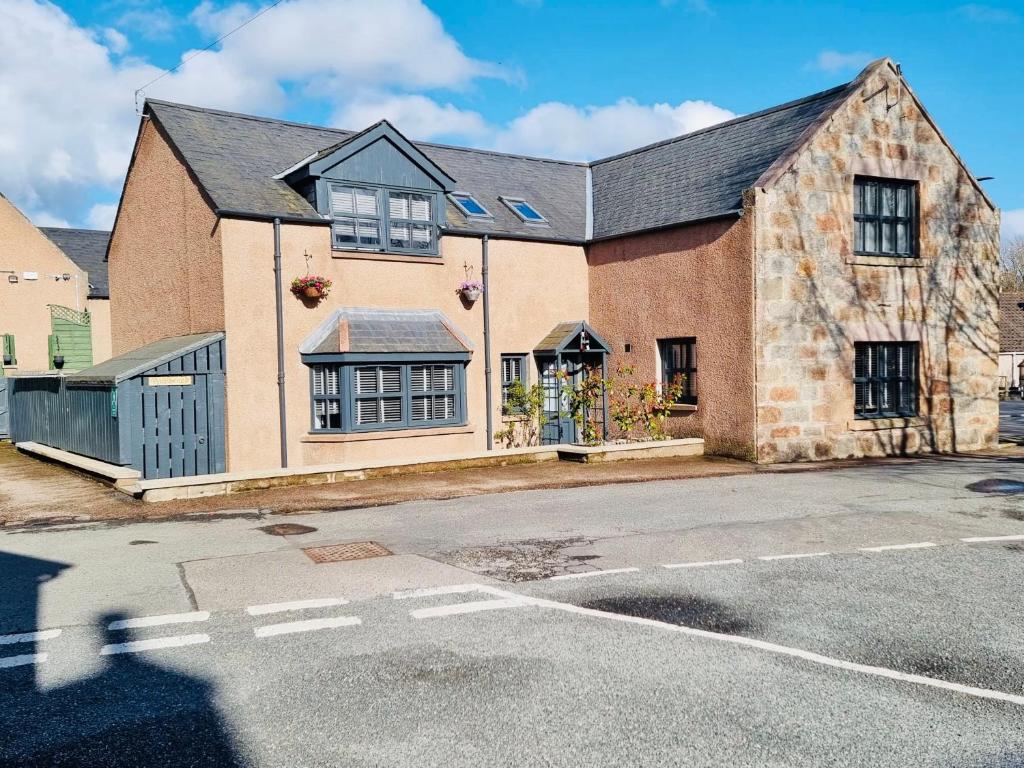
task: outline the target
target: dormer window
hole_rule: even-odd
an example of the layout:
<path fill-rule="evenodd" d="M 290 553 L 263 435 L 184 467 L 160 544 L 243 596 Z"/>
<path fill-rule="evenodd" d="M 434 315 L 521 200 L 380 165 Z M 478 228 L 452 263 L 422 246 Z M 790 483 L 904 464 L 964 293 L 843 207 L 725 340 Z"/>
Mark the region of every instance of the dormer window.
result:
<path fill-rule="evenodd" d="M 470 218 L 492 218 L 490 212 L 469 193 L 457 192 L 453 192 L 449 197 L 458 209 L 466 216 Z"/>
<path fill-rule="evenodd" d="M 437 254 L 437 237 L 434 210 L 436 194 L 416 192 L 360 185 L 356 186 L 329 182 L 330 211 L 333 222 L 333 244 L 335 249 L 369 249 L 377 251 L 399 252 L 432 255 Z M 382 211 L 387 211 L 387 215 L 382 217 Z"/>
<path fill-rule="evenodd" d="M 546 218 L 537 211 L 529 202 L 522 198 L 505 197 L 501 197 L 502 202 L 525 223 L 532 224 L 547 224 Z"/>

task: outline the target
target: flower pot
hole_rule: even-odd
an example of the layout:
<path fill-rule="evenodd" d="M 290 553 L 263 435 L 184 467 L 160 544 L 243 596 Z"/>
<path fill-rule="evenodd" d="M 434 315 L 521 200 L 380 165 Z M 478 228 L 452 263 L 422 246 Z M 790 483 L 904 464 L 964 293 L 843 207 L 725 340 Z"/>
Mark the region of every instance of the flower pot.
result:
<path fill-rule="evenodd" d="M 305 297 L 312 299 L 317 299 L 321 297 L 321 291 L 317 288 L 313 286 L 308 286 L 304 288 L 303 293 Z"/>
<path fill-rule="evenodd" d="M 53 365 L 55 369 L 59 370 L 63 368 L 65 360 L 63 355 L 54 355 L 53 360 Z"/>
<path fill-rule="evenodd" d="M 481 294 L 481 290 L 478 288 L 474 288 L 470 289 L 465 289 L 461 292 L 464 299 L 471 303 L 475 302 L 480 298 Z"/>
<path fill-rule="evenodd" d="M 12 356 L 8 355 L 4 355 L 3 358 L 3 365 L 8 366 L 9 366 L 13 364 L 13 360 Z"/>

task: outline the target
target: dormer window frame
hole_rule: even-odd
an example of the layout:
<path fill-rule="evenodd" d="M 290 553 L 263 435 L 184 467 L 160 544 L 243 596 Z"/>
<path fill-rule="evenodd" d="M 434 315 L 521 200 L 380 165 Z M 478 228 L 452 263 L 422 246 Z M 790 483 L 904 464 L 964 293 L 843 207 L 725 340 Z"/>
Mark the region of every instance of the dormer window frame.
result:
<path fill-rule="evenodd" d="M 436 257 L 440 256 L 440 231 L 439 211 L 443 211 L 443 195 L 436 190 L 390 185 L 373 184 L 362 181 L 351 181 L 335 178 L 320 178 L 318 182 L 318 198 L 323 201 L 322 215 L 331 222 L 331 243 L 332 251 Z M 352 215 L 336 214 L 331 203 L 332 186 L 373 190 L 376 197 L 376 214 L 372 216 L 356 213 Z M 363 219 L 377 223 L 379 244 L 339 243 L 335 240 L 338 221 L 349 219 L 358 222 Z M 418 220 L 390 217 L 392 193 L 404 195 L 416 195 L 429 198 L 431 207 L 429 219 Z M 402 226 L 429 228 L 429 245 L 425 247 L 405 247 L 392 245 L 392 234 Z"/>

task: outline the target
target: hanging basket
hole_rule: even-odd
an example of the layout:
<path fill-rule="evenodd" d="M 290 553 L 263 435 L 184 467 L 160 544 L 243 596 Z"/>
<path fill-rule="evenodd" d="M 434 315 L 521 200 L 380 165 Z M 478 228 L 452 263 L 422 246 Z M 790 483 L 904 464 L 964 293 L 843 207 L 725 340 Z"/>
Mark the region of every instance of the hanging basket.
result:
<path fill-rule="evenodd" d="M 322 295 L 320 290 L 314 286 L 306 286 L 303 291 L 303 295 L 308 298 L 315 299 L 321 298 Z"/>
<path fill-rule="evenodd" d="M 471 304 L 477 301 L 482 295 L 484 287 L 480 281 L 472 280 L 461 282 L 458 291 L 464 300 Z"/>
<path fill-rule="evenodd" d="M 321 299 L 326 298 L 332 285 L 332 281 L 324 277 L 317 275 L 308 275 L 294 278 L 291 285 L 291 292 L 298 297 L 317 301 Z"/>

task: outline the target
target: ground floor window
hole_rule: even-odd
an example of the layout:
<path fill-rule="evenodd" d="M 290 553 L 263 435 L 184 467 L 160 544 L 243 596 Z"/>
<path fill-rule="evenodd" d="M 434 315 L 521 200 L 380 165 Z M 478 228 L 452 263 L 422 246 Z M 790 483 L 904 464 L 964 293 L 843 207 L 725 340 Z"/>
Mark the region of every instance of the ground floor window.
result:
<path fill-rule="evenodd" d="M 502 405 L 504 409 L 507 404 L 509 388 L 517 381 L 525 387 L 527 383 L 527 356 L 523 354 L 506 354 L 501 356 L 501 385 Z"/>
<path fill-rule="evenodd" d="M 918 342 L 856 342 L 855 347 L 854 387 L 855 391 L 855 417 L 865 419 L 916 416 L 918 411 Z"/>
<path fill-rule="evenodd" d="M 663 339 L 658 342 L 661 361 L 662 381 L 667 384 L 675 381 L 678 377 L 682 377 L 682 389 L 676 401 L 678 403 L 695 405 L 697 401 L 697 386 L 696 339 L 692 337 L 685 338 Z"/>
<path fill-rule="evenodd" d="M 312 432 L 352 432 L 379 429 L 416 428 L 460 424 L 465 422 L 464 365 L 460 362 L 389 362 L 381 364 L 353 363 L 318 363 L 311 366 Z"/>

